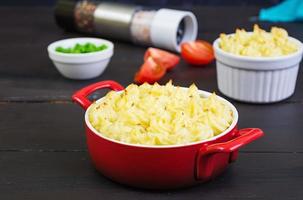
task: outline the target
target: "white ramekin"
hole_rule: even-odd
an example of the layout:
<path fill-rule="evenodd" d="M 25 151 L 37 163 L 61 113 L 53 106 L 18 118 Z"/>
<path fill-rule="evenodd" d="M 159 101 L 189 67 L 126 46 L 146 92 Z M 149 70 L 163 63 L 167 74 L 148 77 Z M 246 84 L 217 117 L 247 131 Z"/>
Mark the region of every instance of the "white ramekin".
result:
<path fill-rule="evenodd" d="M 301 42 L 295 38 L 289 37 L 290 40 L 298 45 L 298 51 L 292 54 L 278 57 L 254 57 L 235 55 L 224 51 L 219 47 L 220 39 L 219 37 L 213 44 L 216 59 L 217 71 L 217 78 L 219 90 L 228 97 L 241 101 L 255 103 L 269 103 L 281 101 L 289 97 L 294 93 L 298 71 L 300 62 L 302 58 L 303 47 Z"/>
<path fill-rule="evenodd" d="M 69 39 L 60 40 L 52 43 L 48 46 L 48 53 L 50 58 L 53 62 L 57 69 L 64 77 L 74 79 L 89 79 L 94 78 L 102 74 L 102 73 L 106 68 L 113 54 L 114 48 L 113 43 L 107 40 L 96 38 L 73 38 Z M 98 45 L 105 44 L 108 48 L 104 50 L 96 52 L 81 54 L 71 54 L 58 52 L 54 49 L 59 46 L 64 47 L 72 47 L 78 43 L 83 44 L 88 42 Z"/>

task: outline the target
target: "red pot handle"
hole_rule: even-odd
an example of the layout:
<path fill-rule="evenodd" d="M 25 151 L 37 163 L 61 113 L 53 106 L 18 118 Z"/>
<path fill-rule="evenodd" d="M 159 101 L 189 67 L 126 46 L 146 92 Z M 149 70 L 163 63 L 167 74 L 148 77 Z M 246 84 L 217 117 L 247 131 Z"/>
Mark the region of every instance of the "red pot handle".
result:
<path fill-rule="evenodd" d="M 257 128 L 245 128 L 247 129 L 242 129 L 238 131 L 235 138 L 227 142 L 222 143 L 218 143 L 204 146 L 199 150 L 197 158 L 196 179 L 199 180 L 209 180 L 218 169 L 215 168 L 217 167 L 221 167 L 218 162 L 214 159 L 213 159 L 215 154 L 220 153 L 230 153 L 230 157 L 229 162 L 231 162 L 235 161 L 237 157 L 238 149 L 263 136 L 264 134 L 262 130 Z"/>
<path fill-rule="evenodd" d="M 72 95 L 72 100 L 77 103 L 84 109 L 86 110 L 92 103 L 87 97 L 88 96 L 95 91 L 100 89 L 107 88 L 117 91 L 124 90 L 124 87 L 122 86 L 118 83 L 114 81 L 108 80 L 104 81 L 103 81 L 92 84 L 81 89 L 75 92 L 73 96 Z"/>

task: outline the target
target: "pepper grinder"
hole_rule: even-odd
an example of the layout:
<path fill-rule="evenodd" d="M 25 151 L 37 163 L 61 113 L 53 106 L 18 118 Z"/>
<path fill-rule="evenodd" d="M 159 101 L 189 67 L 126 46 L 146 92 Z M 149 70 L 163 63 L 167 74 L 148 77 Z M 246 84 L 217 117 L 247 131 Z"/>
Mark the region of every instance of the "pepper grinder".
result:
<path fill-rule="evenodd" d="M 145 8 L 140 6 L 101 1 L 96 1 L 82 0 L 78 1 L 68 0 L 59 0 L 56 5 L 55 10 L 55 18 L 58 25 L 67 30 L 94 34 L 102 37 L 127 41 L 130 41 L 136 44 L 149 46 L 153 46 L 179 52 L 181 43 L 188 41 L 196 40 L 198 27 L 196 17 L 192 12 L 161 8 L 157 10 Z"/>

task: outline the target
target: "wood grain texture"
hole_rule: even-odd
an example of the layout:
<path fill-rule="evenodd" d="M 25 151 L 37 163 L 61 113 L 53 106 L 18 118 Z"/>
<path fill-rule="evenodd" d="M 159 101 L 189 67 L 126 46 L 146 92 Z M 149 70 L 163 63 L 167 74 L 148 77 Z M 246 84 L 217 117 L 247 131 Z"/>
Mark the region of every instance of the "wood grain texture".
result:
<path fill-rule="evenodd" d="M 50 152 L 0 152 L 0 198 L 3 200 L 29 200 L 42 199 L 46 200 L 59 199 L 71 199 L 75 200 L 86 199 L 110 199 L 114 200 L 127 199 L 143 199 L 148 200 L 159 199 L 168 200 L 183 199 L 244 200 L 248 199 L 267 200 L 273 199 L 278 200 L 296 200 L 303 195 L 302 187 L 303 181 L 303 154 L 286 154 L 264 153 L 255 154 L 245 153 L 241 153 L 238 161 L 232 164 L 225 173 L 208 183 L 199 185 L 191 188 L 172 191 L 152 191 L 135 189 L 118 184 L 107 179 L 95 171 L 91 164 L 86 152 L 64 152 L 60 153 Z"/>
<path fill-rule="evenodd" d="M 0 151 L 11 150 L 38 151 L 86 151 L 83 122 L 84 112 L 81 107 L 70 103 L 10 103 L 8 104 L 0 104 L 0 113 L 6 113 L 0 116 Z M 299 152 L 303 153 L 303 145 L 302 134 L 303 126 L 302 122 L 303 114 L 303 104 L 280 104 L 263 106 L 257 105 L 248 105 L 236 103 L 239 113 L 239 128 L 256 127 L 263 129 L 266 136 L 242 149 L 240 151 L 257 152 L 287 152 L 291 153 Z"/>
<path fill-rule="evenodd" d="M 141 199 L 181 199 L 244 200 L 248 199 L 269 200 L 296 200 L 302 198 L 303 172 L 303 111 L 303 82 L 302 69 L 300 70 L 295 95 L 283 102 L 266 105 L 245 104 L 231 100 L 239 111 L 239 128 L 258 127 L 265 131 L 265 137 L 241 149 L 239 160 L 235 163 L 221 176 L 209 183 L 186 189 L 173 191 L 150 191 L 135 189 L 117 184 L 107 179 L 95 171 L 90 162 L 86 148 L 83 121 L 84 111 L 78 106 L 71 103 L 70 97 L 74 91 L 96 81 L 113 79 L 125 86 L 132 82 L 134 74 L 138 69 L 142 61 L 145 48 L 127 43 L 115 42 L 115 54 L 109 66 L 103 75 L 93 80 L 85 81 L 76 81 L 65 79 L 58 73 L 49 59 L 46 50 L 48 44 L 59 39 L 83 36 L 77 33 L 65 33 L 54 24 L 52 7 L 0 7 L 0 76 L 0 200 L 83 199 Z M 236 27 L 251 28 L 255 22 L 252 17 L 257 15 L 259 7 L 210 7 L 205 6 L 192 8 L 199 21 L 199 37 L 210 42 L 217 38 L 220 32 L 231 33 Z M 193 81 L 201 89 L 220 93 L 217 88 L 215 63 L 199 69 L 182 62 L 174 70 L 167 74 L 161 83 L 173 79 L 176 85 L 189 86 Z M 258 23 L 266 28 L 277 25 L 287 28 L 290 34 L 303 41 L 303 25 L 296 23 L 273 24 L 269 23 Z M 99 98 L 107 91 L 99 91 L 91 98 Z"/>
<path fill-rule="evenodd" d="M 142 63 L 145 47 L 136 46 L 128 43 L 115 42 L 115 53 L 110 64 L 104 73 L 99 77 L 93 80 L 85 81 L 76 81 L 63 78 L 57 71 L 48 57 L 46 49 L 47 45 L 56 40 L 71 37 L 85 36 L 75 33 L 67 33 L 57 27 L 54 21 L 52 9 L 45 7 L 38 8 L 22 7 L 0 7 L 0 12 L 4 17 L 0 18 L 0 22 L 4 28 L 0 30 L 0 41 L 2 45 L 0 47 L 0 101 L 35 101 L 66 100 L 70 101 L 71 94 L 76 90 L 88 84 L 102 80 L 112 79 L 117 81 L 124 85 L 132 83 L 134 74 Z M 256 7 L 248 7 L 244 9 L 240 7 L 199 7 L 193 9 L 199 22 L 199 37 L 208 41 L 212 41 L 218 37 L 219 33 L 224 32 L 229 33 L 234 31 L 237 27 L 241 27 L 250 29 L 255 22 L 250 21 L 250 17 L 256 15 L 259 9 Z M 199 68 L 191 66 L 182 61 L 173 71 L 167 74 L 161 83 L 164 83 L 170 79 L 174 80 L 175 84 L 187 86 L 193 82 L 201 89 L 212 91 L 217 91 L 215 62 L 203 68 Z M 299 39 L 303 40 L 303 27 L 295 23 L 278 25 L 287 28 L 291 35 Z M 299 74 L 296 92 L 291 98 L 286 101 L 290 102 L 303 101 L 303 93 L 297 91 L 303 91 L 302 69 Z M 267 23 L 261 23 L 266 29 L 275 24 Z"/>

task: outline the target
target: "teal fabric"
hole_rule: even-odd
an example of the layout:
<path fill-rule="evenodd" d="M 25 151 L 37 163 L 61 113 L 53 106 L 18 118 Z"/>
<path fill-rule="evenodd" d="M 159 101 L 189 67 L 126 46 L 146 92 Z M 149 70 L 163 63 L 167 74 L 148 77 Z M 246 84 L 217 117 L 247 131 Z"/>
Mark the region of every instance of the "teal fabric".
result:
<path fill-rule="evenodd" d="M 261 9 L 261 10 L 259 14 L 259 20 L 262 21 L 281 22 L 301 21 L 303 21 L 303 0 L 286 0 L 281 3 L 275 6 L 265 9 Z"/>

